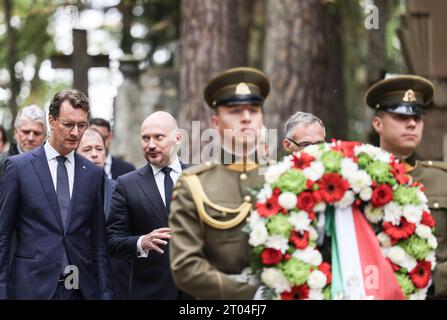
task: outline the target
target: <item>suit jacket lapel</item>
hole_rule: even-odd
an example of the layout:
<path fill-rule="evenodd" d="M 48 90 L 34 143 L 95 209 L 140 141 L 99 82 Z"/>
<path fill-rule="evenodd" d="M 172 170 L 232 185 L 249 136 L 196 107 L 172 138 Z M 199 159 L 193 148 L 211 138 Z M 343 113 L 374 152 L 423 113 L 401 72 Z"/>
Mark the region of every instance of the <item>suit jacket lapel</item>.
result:
<path fill-rule="evenodd" d="M 44 148 L 42 145 L 41 147 L 36 149 L 32 152 L 34 157 L 32 161 L 31 161 L 37 175 L 52 210 L 61 229 L 64 230 L 62 221 L 59 207 L 56 193 L 49 168 Z"/>
<path fill-rule="evenodd" d="M 144 171 L 139 172 L 139 177 L 137 178 L 137 182 L 144 193 L 148 199 L 151 206 L 152 206 L 153 210 L 163 221 L 167 221 L 167 211 L 160 194 L 153 174 L 152 167 L 148 164 L 147 164 Z"/>

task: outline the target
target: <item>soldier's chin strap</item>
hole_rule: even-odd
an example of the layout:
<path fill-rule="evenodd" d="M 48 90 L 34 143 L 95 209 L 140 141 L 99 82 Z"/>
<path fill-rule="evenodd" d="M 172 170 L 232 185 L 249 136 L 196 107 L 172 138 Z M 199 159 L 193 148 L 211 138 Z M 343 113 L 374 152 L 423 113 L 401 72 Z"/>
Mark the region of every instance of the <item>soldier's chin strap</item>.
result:
<path fill-rule="evenodd" d="M 195 175 L 185 175 L 184 180 L 188 185 L 190 190 L 200 218 L 207 224 L 212 227 L 216 229 L 230 229 L 238 225 L 246 219 L 249 214 L 253 204 L 245 200 L 238 208 L 234 209 L 224 207 L 216 204 L 212 202 L 207 196 L 204 191 L 199 178 Z M 220 221 L 213 218 L 206 212 L 205 208 L 205 204 L 209 206 L 218 211 L 220 211 L 225 215 L 229 213 L 238 214 L 233 218 L 227 221 Z"/>

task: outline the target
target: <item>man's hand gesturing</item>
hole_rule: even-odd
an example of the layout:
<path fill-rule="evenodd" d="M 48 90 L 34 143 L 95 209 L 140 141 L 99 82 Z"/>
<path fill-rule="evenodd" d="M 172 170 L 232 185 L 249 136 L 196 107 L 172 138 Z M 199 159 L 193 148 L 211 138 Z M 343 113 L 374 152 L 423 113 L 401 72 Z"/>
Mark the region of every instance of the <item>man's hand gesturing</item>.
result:
<path fill-rule="evenodd" d="M 165 246 L 168 242 L 162 239 L 170 239 L 171 237 L 171 229 L 166 227 L 162 228 L 156 229 L 149 233 L 144 236 L 141 242 L 141 246 L 143 250 L 147 252 L 150 250 L 154 250 L 161 254 L 165 253 L 164 252 L 161 248 L 161 246 Z"/>

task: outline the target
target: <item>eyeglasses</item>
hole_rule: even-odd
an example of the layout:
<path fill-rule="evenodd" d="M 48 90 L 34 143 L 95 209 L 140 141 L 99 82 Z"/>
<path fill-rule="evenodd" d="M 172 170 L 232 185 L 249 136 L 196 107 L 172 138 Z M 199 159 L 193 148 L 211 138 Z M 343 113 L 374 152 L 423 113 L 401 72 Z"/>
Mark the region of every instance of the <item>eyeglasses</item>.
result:
<path fill-rule="evenodd" d="M 318 141 L 314 142 L 305 141 L 301 142 L 298 143 L 291 139 L 287 138 L 285 138 L 295 144 L 298 148 L 298 150 L 300 150 L 308 146 L 312 145 L 316 145 L 325 143 L 325 141 L 323 140 Z"/>
<path fill-rule="evenodd" d="M 74 129 L 75 125 L 81 133 L 82 132 L 86 130 L 88 126 L 88 123 L 86 122 L 77 123 L 69 122 L 64 122 L 59 119 L 57 119 L 65 130 L 69 132 L 70 132 Z"/>

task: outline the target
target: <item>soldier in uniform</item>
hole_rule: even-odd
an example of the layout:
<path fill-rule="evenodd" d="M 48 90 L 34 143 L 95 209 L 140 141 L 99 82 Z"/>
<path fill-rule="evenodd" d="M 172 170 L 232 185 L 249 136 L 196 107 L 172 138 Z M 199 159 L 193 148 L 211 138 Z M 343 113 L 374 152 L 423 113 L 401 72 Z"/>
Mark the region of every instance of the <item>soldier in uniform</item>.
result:
<path fill-rule="evenodd" d="M 264 180 L 258 169 L 256 155 L 255 140 L 263 128 L 263 118 L 262 105 L 269 92 L 270 84 L 265 74 L 253 68 L 240 67 L 227 70 L 213 78 L 205 88 L 204 94 L 207 105 L 215 111 L 211 119 L 212 126 L 219 132 L 222 142 L 220 162 L 214 162 L 197 165 L 185 170 L 175 186 L 169 219 L 172 235 L 170 242 L 170 250 L 171 270 L 177 287 L 198 299 L 253 299 L 258 289 L 258 285 L 250 283 L 249 279 L 245 277 L 243 271 L 250 263 L 250 250 L 248 242 L 248 234 L 242 230 L 251 211 L 254 201 L 250 194 L 250 189 L 262 185 Z"/>
<path fill-rule="evenodd" d="M 433 279 L 433 284 L 428 291 L 428 298 L 447 298 L 447 197 L 447 163 L 435 161 L 416 161 L 415 150 L 422 138 L 423 126 L 423 116 L 427 111 L 432 99 L 434 88 L 431 82 L 424 78 L 412 75 L 403 75 L 379 81 L 366 92 L 366 102 L 368 106 L 375 110 L 375 115 L 372 121 L 373 126 L 380 138 L 380 146 L 403 161 L 407 172 L 416 180 L 424 184 L 429 202 L 428 205 L 436 221 L 435 234 L 438 241 L 436 252 L 437 264 Z"/>

